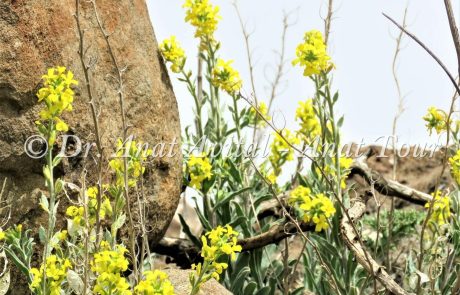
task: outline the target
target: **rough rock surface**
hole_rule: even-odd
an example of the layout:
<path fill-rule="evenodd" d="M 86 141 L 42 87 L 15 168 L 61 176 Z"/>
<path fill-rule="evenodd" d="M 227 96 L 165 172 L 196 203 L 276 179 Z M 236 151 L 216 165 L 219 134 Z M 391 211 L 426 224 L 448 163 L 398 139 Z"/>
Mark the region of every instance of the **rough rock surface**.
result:
<path fill-rule="evenodd" d="M 7 178 L 7 196 L 3 198 L 1 217 L 5 218 L 11 209 L 9 224 L 22 223 L 25 228 L 37 228 L 37 224 L 43 224 L 46 217 L 38 206 L 38 197 L 45 184 L 42 175 L 43 159 L 30 159 L 24 151 L 24 144 L 27 138 L 37 133 L 34 123 L 41 108 L 34 93 L 40 88 L 41 77 L 49 67 L 61 65 L 72 70 L 80 84 L 77 88 L 73 112 L 63 116 L 70 127 L 69 133 L 78 136 L 84 144 L 95 140 L 84 77 L 78 54 L 78 37 L 75 20 L 75 0 L 6 0 L 0 2 L 0 182 Z M 177 105 L 166 69 L 160 55 L 144 0 L 97 0 L 98 11 L 110 36 L 114 52 L 122 67 L 126 67 L 124 78 L 125 105 L 130 128 L 128 132 L 153 147 L 159 143 L 166 143 L 165 154 L 172 145 L 174 157 L 164 156 L 155 157 L 148 163 L 144 181 L 147 199 L 147 219 L 151 242 L 157 241 L 164 233 L 176 209 L 180 194 L 181 171 L 180 130 Z M 93 9 L 89 1 L 81 1 L 82 9 L 81 13 L 82 25 L 85 32 L 87 62 L 91 64 L 91 77 L 95 100 L 100 110 L 99 120 L 104 148 L 108 155 L 114 151 L 114 144 L 121 135 L 121 121 L 116 82 L 113 78 L 115 74 L 102 34 L 98 29 Z M 93 158 L 78 156 L 66 160 L 57 168 L 56 175 L 80 185 L 83 168 L 88 169 L 87 184 L 94 184 L 95 178 Z M 60 209 L 61 216 L 65 208 L 65 200 L 61 200 Z M 110 181 L 108 171 L 104 171 L 105 181 Z M 65 226 L 61 219 L 57 226 Z"/>
<path fill-rule="evenodd" d="M 169 278 L 175 289 L 175 294 L 180 295 L 186 295 L 190 294 L 191 288 L 189 282 L 189 278 L 190 270 L 172 269 L 163 269 L 163 271 L 168 274 Z M 203 295 L 209 294 L 218 295 L 231 295 L 232 293 L 226 289 L 215 280 L 211 278 L 211 280 L 203 284 L 198 294 Z"/>

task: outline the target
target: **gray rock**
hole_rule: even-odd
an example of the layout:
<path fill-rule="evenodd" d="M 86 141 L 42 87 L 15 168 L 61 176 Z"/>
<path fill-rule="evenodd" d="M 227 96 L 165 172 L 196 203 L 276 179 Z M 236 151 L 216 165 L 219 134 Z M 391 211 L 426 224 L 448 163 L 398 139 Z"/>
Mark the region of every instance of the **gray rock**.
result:
<path fill-rule="evenodd" d="M 42 173 L 43 159 L 31 160 L 24 151 L 24 143 L 29 136 L 37 133 L 34 123 L 41 108 L 35 95 L 40 86 L 42 76 L 48 68 L 60 65 L 72 70 L 80 84 L 77 88 L 73 112 L 65 114 L 64 118 L 70 127 L 69 133 L 78 136 L 84 143 L 95 142 L 94 133 L 83 73 L 78 55 L 78 37 L 75 20 L 75 1 L 47 0 L 9 0 L 0 2 L 0 181 L 8 177 L 7 198 L 2 200 L 11 204 L 11 217 L 8 224 L 22 223 L 25 228 L 38 229 L 39 224 L 46 224 L 46 217 L 38 205 L 39 193 L 45 188 Z M 175 212 L 180 194 L 181 174 L 180 129 L 177 105 L 165 66 L 162 61 L 144 0 L 97 0 L 98 8 L 120 64 L 126 68 L 124 84 L 125 102 L 130 128 L 128 133 L 134 135 L 151 146 L 162 142 L 167 144 L 165 154 L 173 142 L 173 157 L 155 157 L 148 165 L 144 179 L 147 201 L 149 239 L 153 243 L 162 237 Z M 89 1 L 82 1 L 82 25 L 85 31 L 88 61 L 93 64 L 91 72 L 92 84 L 100 111 L 99 118 L 105 152 L 109 154 L 113 152 L 117 138 L 121 136 L 121 121 L 116 82 L 112 78 L 115 73 L 102 34 L 97 28 L 94 12 Z M 88 168 L 87 183 L 95 184 L 95 168 L 92 159 L 79 156 L 65 161 L 55 170 L 57 175 L 69 181 L 79 184 L 83 167 Z M 62 217 L 66 205 L 65 198 L 61 198 L 59 213 Z M 66 226 L 61 217 L 57 224 L 57 229 Z M 0 211 L 0 218 L 8 215 L 8 209 Z M 107 169 L 103 175 L 110 176 Z M 133 194 L 132 203 L 137 202 Z M 13 277 L 11 285 L 16 285 Z M 18 289 L 14 294 L 22 294 Z"/>

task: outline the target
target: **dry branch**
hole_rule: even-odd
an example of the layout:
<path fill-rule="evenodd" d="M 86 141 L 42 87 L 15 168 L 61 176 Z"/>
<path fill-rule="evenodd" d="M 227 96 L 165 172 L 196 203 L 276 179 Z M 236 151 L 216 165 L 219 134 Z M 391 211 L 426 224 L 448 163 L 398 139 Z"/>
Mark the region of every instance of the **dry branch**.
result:
<path fill-rule="evenodd" d="M 187 261 L 191 263 L 200 260 L 199 255 L 200 253 L 198 248 L 190 241 L 186 239 L 170 238 L 165 237 L 155 245 L 152 247 L 152 251 L 158 254 L 165 255 L 172 257 L 176 262 L 180 262 L 182 267 L 187 267 L 187 263 L 183 263 Z M 289 237 L 298 233 L 297 227 L 293 223 L 287 222 L 272 227 L 267 231 L 253 237 L 238 240 L 238 245 L 241 245 L 243 252 L 252 250 L 262 248 L 268 245 L 277 243 Z M 315 227 L 310 224 L 300 223 L 300 228 L 304 231 L 313 231 Z"/>
<path fill-rule="evenodd" d="M 368 184 L 373 186 L 379 193 L 383 195 L 397 197 L 415 204 L 424 205 L 432 200 L 431 195 L 414 189 L 410 187 L 393 180 L 389 180 L 376 171 L 370 168 L 365 161 L 366 158 L 363 157 L 356 160 L 351 167 L 351 171 L 350 176 L 355 174 L 359 175 L 365 179 Z"/>
<path fill-rule="evenodd" d="M 457 55 L 458 69 L 459 77 L 460 75 L 460 40 L 458 28 L 456 24 L 456 23 L 452 7 L 451 2 L 450 0 L 444 0 L 446 11 L 448 18 L 450 29 L 455 47 Z"/>
<path fill-rule="evenodd" d="M 402 31 L 417 43 L 434 59 L 447 75 L 454 86 L 458 93 L 460 93 L 460 88 L 455 79 L 443 62 L 441 61 L 439 57 L 434 54 L 424 43 L 413 34 L 411 33 L 406 29 L 400 25 L 393 19 L 384 13 L 382 14 L 388 19 Z"/>
<path fill-rule="evenodd" d="M 409 295 L 413 294 L 406 291 L 396 283 L 384 269 L 384 268 L 375 261 L 372 257 L 366 256 L 366 252 L 358 241 L 359 237 L 355 233 L 352 222 L 359 220 L 362 217 L 366 210 L 366 203 L 369 196 L 362 196 L 356 200 L 353 205 L 348 211 L 349 216 L 351 217 L 352 221 L 345 217 L 343 217 L 340 225 L 340 230 L 342 238 L 348 248 L 352 251 L 358 262 L 360 264 L 365 268 L 367 272 L 375 276 L 378 280 L 391 294 L 400 295 Z"/>

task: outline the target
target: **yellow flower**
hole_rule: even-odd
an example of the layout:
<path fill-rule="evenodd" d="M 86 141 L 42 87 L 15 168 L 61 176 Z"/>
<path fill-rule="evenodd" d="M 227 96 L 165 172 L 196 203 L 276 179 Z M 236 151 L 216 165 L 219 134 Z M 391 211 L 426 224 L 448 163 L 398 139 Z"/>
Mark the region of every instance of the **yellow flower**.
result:
<path fill-rule="evenodd" d="M 260 102 L 256 108 L 253 105 L 249 110 L 249 122 L 251 126 L 255 126 L 262 127 L 266 126 L 266 122 L 264 121 L 269 121 L 272 119 L 271 118 L 268 114 L 268 108 L 265 102 Z M 259 112 L 256 111 L 258 110 Z"/>
<path fill-rule="evenodd" d="M 144 280 L 140 281 L 138 285 L 134 289 L 136 295 L 174 295 L 174 288 L 169 279 L 167 274 L 163 272 L 158 270 L 152 271 L 146 271 L 142 274 L 144 274 Z"/>
<path fill-rule="evenodd" d="M 96 221 L 97 209 L 97 202 L 98 188 L 94 186 L 95 187 L 89 187 L 86 191 L 86 195 L 88 198 L 87 206 L 88 212 L 88 220 L 90 225 L 94 225 Z M 66 215 L 72 219 L 74 225 L 79 226 L 85 226 L 85 210 L 84 206 L 69 206 L 66 210 Z M 112 209 L 110 201 L 107 196 L 103 193 L 101 201 L 102 201 L 99 216 L 101 220 L 105 218 L 112 215 Z"/>
<path fill-rule="evenodd" d="M 340 157 L 339 161 L 341 172 L 341 188 L 344 189 L 346 188 L 346 180 L 348 176 L 350 173 L 350 168 L 353 162 L 353 160 L 352 158 L 341 156 L 343 157 Z"/>
<path fill-rule="evenodd" d="M 451 216 L 450 207 L 450 200 L 448 195 L 443 195 L 439 190 L 432 194 L 434 201 L 432 209 L 432 213 L 429 220 L 432 224 L 436 224 L 437 226 L 441 226 L 449 222 L 450 214 Z M 425 204 L 425 208 L 430 208 L 432 202 L 428 202 Z"/>
<path fill-rule="evenodd" d="M 61 295 L 61 286 L 67 275 L 67 270 L 71 268 L 72 266 L 69 260 L 60 258 L 55 255 L 50 255 L 45 262 L 46 266 L 46 270 L 43 264 L 41 265 L 40 269 L 34 268 L 31 269 L 30 272 L 32 276 L 32 281 L 29 286 L 32 292 L 36 294 L 40 294 L 43 287 L 43 280 L 45 272 L 46 272 L 46 280 L 45 284 L 48 291 L 50 295 Z"/>
<path fill-rule="evenodd" d="M 304 68 L 304 76 L 309 76 L 326 72 L 331 69 L 334 65 L 330 62 L 330 58 L 327 53 L 327 48 L 322 36 L 321 32 L 315 30 L 311 30 L 313 31 L 306 32 L 304 38 L 304 42 L 298 45 L 296 52 L 296 59 L 293 60 L 292 64 L 295 65 L 299 64 L 300 66 Z"/>
<path fill-rule="evenodd" d="M 0 229 L 0 241 L 4 240 L 6 236 L 5 232 L 4 231 Z"/>
<path fill-rule="evenodd" d="M 182 71 L 186 61 L 186 57 L 184 51 L 180 46 L 176 40 L 176 36 L 172 36 L 168 39 L 165 39 L 159 46 L 160 51 L 166 61 L 171 63 L 170 67 L 172 72 L 176 73 L 180 73 Z"/>
<path fill-rule="evenodd" d="M 266 178 L 268 181 L 269 182 L 272 184 L 276 184 L 277 178 L 277 176 L 273 173 L 269 173 L 266 177 Z"/>
<path fill-rule="evenodd" d="M 68 232 L 66 231 L 68 230 L 64 230 L 58 233 L 58 239 L 61 241 L 63 241 L 67 239 Z"/>
<path fill-rule="evenodd" d="M 97 198 L 98 192 L 98 188 L 94 186 L 93 187 L 89 187 L 86 192 L 88 197 L 92 199 L 93 199 Z"/>
<path fill-rule="evenodd" d="M 126 271 L 128 268 L 129 263 L 125 256 L 127 249 L 120 245 L 115 246 L 115 250 L 112 250 L 107 242 L 103 241 L 101 244 L 101 250 L 94 255 L 94 259 L 91 263 L 91 270 L 97 274 L 96 282 L 93 291 L 94 293 L 103 295 L 108 294 L 112 294 L 131 295 L 130 286 L 126 279 L 119 273 Z"/>
<path fill-rule="evenodd" d="M 109 161 L 109 165 L 111 169 L 115 172 L 116 178 L 116 184 L 119 188 L 124 186 L 124 157 L 128 158 L 127 159 L 128 181 L 128 187 L 135 187 L 140 176 L 145 173 L 145 168 L 143 165 L 147 159 L 152 153 L 152 150 L 148 148 L 148 145 L 142 142 L 137 142 L 133 140 L 128 139 L 124 144 L 121 139 L 118 139 L 117 146 L 117 151 L 115 157 Z"/>
<path fill-rule="evenodd" d="M 241 89 L 242 85 L 242 81 L 238 72 L 234 69 L 233 69 L 231 65 L 234 61 L 225 61 L 221 59 L 218 59 L 216 64 L 212 72 L 212 81 L 213 85 L 220 88 L 225 91 L 231 95 L 233 95 Z"/>
<path fill-rule="evenodd" d="M 278 177 L 281 172 L 281 168 L 283 164 L 287 161 L 292 161 L 294 158 L 294 149 L 290 146 L 295 145 L 300 143 L 299 139 L 287 129 L 281 131 L 282 136 L 278 133 L 274 133 L 275 138 L 271 145 L 271 153 L 269 157 L 269 160 L 274 170 L 274 175 Z"/>
<path fill-rule="evenodd" d="M 447 122 L 447 118 L 446 114 L 442 111 L 441 111 L 434 107 L 429 107 L 427 115 L 424 116 L 423 119 L 426 123 L 426 126 L 431 136 L 433 130 L 434 128 L 438 135 L 439 134 L 443 131 L 446 130 Z"/>
<path fill-rule="evenodd" d="M 288 201 L 290 204 L 294 204 L 299 202 L 303 202 L 306 200 L 310 200 L 311 198 L 311 192 L 310 188 L 300 185 L 298 186 L 290 192 L 290 196 Z"/>
<path fill-rule="evenodd" d="M 296 120 L 300 122 L 300 129 L 298 132 L 303 138 L 307 144 L 312 144 L 317 137 L 321 135 L 321 126 L 319 121 L 315 113 L 313 103 L 313 99 L 309 99 L 304 102 L 299 102 L 299 106 L 296 111 Z"/>
<path fill-rule="evenodd" d="M 451 166 L 451 174 L 459 186 L 460 184 L 460 150 L 458 150 L 454 156 L 448 159 Z"/>
<path fill-rule="evenodd" d="M 196 28 L 195 37 L 203 39 L 213 39 L 213 35 L 217 28 L 218 22 L 221 18 L 219 14 L 219 6 L 214 6 L 207 0 L 186 0 L 183 6 L 186 10 L 186 14 L 185 21 L 189 23 Z"/>
<path fill-rule="evenodd" d="M 48 73 L 42 77 L 43 81 L 43 86 L 37 93 L 38 101 L 44 103 L 45 108 L 40 111 L 40 121 L 37 121 L 38 125 L 42 125 L 42 121 L 50 122 L 46 125 L 53 128 L 47 131 L 47 136 L 51 137 L 52 130 L 60 131 L 68 131 L 68 126 L 60 117 L 64 111 L 72 111 L 72 105 L 74 97 L 74 93 L 71 86 L 78 85 L 78 81 L 74 80 L 74 76 L 71 71 L 67 71 L 65 67 L 48 68 Z M 49 142 L 54 144 L 54 138 Z"/>
<path fill-rule="evenodd" d="M 353 162 L 353 159 L 348 157 L 342 156 L 339 159 L 341 182 L 340 184 L 342 189 L 346 189 L 346 180 L 351 171 L 350 169 Z M 337 178 L 336 165 L 336 161 L 334 156 L 331 163 L 324 168 L 324 172 L 326 175 L 326 177 L 335 178 L 333 177 Z M 319 175 L 321 174 L 319 168 L 316 168 L 317 174 Z"/>
<path fill-rule="evenodd" d="M 212 166 L 210 162 L 205 153 L 201 153 L 203 154 L 197 156 L 191 155 L 187 163 L 187 167 L 190 174 L 191 181 L 190 182 L 190 186 L 195 188 L 199 190 L 202 188 L 202 183 L 206 180 L 210 180 L 212 176 Z"/>
<path fill-rule="evenodd" d="M 233 262 L 236 258 L 236 253 L 241 252 L 243 248 L 237 244 L 237 238 L 239 234 L 229 225 L 224 226 L 226 227 L 219 226 L 201 237 L 202 244 L 201 255 L 204 261 L 196 265 L 192 265 L 192 269 L 196 270 L 196 274 L 191 272 L 190 281 L 193 288 L 199 288 L 199 286 L 211 278 L 220 279 L 220 275 L 228 268 L 228 263 L 222 262 L 222 258 L 226 257 L 230 257 Z M 200 281 L 196 281 L 198 277 Z"/>
<path fill-rule="evenodd" d="M 321 193 L 317 194 L 313 196 L 310 189 L 306 187 L 300 186 L 291 192 L 291 198 L 290 203 L 297 204 L 299 209 L 302 211 L 302 217 L 303 221 L 308 223 L 311 222 L 315 224 L 315 231 L 319 232 L 325 229 L 329 228 L 328 218 L 332 217 L 335 214 L 336 210 L 331 200 Z"/>

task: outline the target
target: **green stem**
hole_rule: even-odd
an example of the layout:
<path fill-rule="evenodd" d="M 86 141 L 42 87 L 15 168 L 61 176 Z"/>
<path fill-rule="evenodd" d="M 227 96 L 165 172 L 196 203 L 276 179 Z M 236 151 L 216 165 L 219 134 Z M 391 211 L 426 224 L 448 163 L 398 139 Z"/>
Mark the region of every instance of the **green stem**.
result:
<path fill-rule="evenodd" d="M 201 282 L 208 269 L 209 265 L 209 262 L 205 261 L 204 260 L 204 264 L 203 264 L 198 278 L 193 285 L 192 288 L 190 295 L 196 295 L 200 290 Z"/>
<path fill-rule="evenodd" d="M 47 184 L 50 198 L 48 211 L 49 210 L 48 226 L 44 250 L 43 263 L 44 270 L 43 273 L 43 294 L 46 294 L 46 261 L 49 256 L 50 252 L 49 248 L 51 239 L 53 235 L 55 223 L 55 218 L 54 214 L 55 208 L 55 189 L 54 184 L 53 161 L 53 155 L 52 151 L 53 147 L 50 145 L 47 152 L 47 162 L 48 174 Z M 54 130 L 54 126 L 53 121 L 50 121 L 50 126 L 48 132 L 49 136 L 47 141 L 49 142 L 50 137 Z"/>

